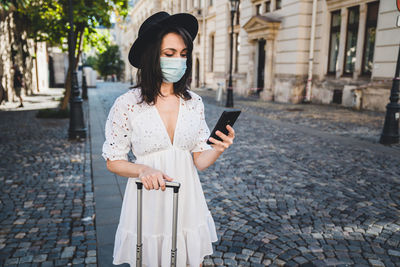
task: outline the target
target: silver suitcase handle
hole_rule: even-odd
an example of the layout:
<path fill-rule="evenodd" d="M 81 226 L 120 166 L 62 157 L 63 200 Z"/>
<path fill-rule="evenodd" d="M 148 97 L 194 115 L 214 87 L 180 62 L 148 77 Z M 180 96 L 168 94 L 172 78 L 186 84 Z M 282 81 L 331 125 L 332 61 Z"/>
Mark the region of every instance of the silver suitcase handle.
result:
<path fill-rule="evenodd" d="M 178 205 L 178 195 L 180 186 L 180 182 L 170 182 L 166 181 L 166 187 L 174 188 L 173 201 L 173 214 L 172 233 L 172 237 L 171 260 L 171 267 L 176 267 L 177 259 L 177 227 Z M 136 257 L 136 267 L 142 267 L 142 193 L 143 185 L 142 181 L 137 177 L 135 180 L 138 189 L 137 196 L 137 234 Z"/>

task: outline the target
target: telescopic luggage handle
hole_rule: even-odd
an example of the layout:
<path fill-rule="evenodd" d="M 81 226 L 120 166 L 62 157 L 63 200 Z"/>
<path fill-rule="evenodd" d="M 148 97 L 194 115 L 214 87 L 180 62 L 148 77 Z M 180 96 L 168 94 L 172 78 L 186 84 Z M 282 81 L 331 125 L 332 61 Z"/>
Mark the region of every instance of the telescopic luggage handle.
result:
<path fill-rule="evenodd" d="M 166 187 L 175 188 L 177 188 L 179 191 L 180 185 L 180 183 L 178 182 L 173 182 L 165 181 Z M 142 183 L 141 180 L 138 179 L 135 181 L 138 185 L 138 183 Z"/>
<path fill-rule="evenodd" d="M 180 186 L 180 182 L 165 182 L 167 188 L 174 188 L 173 203 L 173 213 L 172 236 L 171 261 L 171 267 L 176 267 L 177 249 L 177 227 L 178 205 L 178 197 Z M 143 183 L 138 177 L 135 181 L 138 189 L 137 196 L 137 235 L 136 258 L 136 267 L 142 267 L 142 195 Z"/>

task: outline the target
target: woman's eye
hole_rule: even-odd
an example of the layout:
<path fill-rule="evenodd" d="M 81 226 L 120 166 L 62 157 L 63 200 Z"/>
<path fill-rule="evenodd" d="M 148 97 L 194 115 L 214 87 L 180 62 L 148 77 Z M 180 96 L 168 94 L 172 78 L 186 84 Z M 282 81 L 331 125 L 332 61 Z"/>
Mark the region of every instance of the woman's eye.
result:
<path fill-rule="evenodd" d="M 181 54 L 181 57 L 187 57 L 187 55 L 185 54 Z"/>
<path fill-rule="evenodd" d="M 172 57 L 174 55 L 172 54 L 164 54 L 168 57 Z"/>

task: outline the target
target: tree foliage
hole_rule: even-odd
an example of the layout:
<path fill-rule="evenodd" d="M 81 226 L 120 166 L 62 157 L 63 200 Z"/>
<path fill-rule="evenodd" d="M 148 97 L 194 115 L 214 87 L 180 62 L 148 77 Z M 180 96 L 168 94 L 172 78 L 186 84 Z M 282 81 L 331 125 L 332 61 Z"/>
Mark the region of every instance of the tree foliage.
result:
<path fill-rule="evenodd" d="M 110 75 L 116 75 L 118 80 L 120 80 L 123 72 L 124 66 L 124 62 L 121 58 L 121 53 L 120 55 L 119 47 L 116 45 L 109 45 L 106 50 L 102 53 L 98 53 L 97 56 L 94 66 L 101 76 L 105 79 Z"/>
<path fill-rule="evenodd" d="M 44 41 L 53 46 L 57 46 L 68 52 L 68 36 L 70 27 L 68 14 L 69 10 L 69 0 L 0 0 L 1 6 L 0 11 L 5 12 L 17 12 L 20 18 L 20 22 L 28 36 L 37 42 Z M 73 6 L 73 21 L 74 25 L 73 34 L 73 38 L 76 44 L 73 48 L 75 60 L 75 66 L 72 66 L 75 70 L 84 46 L 89 46 L 96 47 L 100 43 L 105 43 L 104 37 L 96 31 L 99 26 L 107 28 L 111 26 L 111 18 L 112 12 L 116 12 L 120 16 L 126 16 L 128 9 L 128 0 L 72 0 Z M 62 105 L 62 109 L 66 108 L 69 100 L 71 79 L 69 74 L 66 80 L 66 93 Z"/>
<path fill-rule="evenodd" d="M 88 56 L 84 62 L 84 66 L 89 66 L 93 68 L 94 69 L 96 68 L 97 60 L 98 59 L 94 56 Z"/>

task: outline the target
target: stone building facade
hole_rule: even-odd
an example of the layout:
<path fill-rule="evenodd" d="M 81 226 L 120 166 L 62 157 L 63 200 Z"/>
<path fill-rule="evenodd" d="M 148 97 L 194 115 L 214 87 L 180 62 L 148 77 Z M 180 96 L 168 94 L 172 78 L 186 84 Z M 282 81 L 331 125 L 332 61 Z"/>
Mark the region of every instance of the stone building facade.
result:
<path fill-rule="evenodd" d="M 30 94 L 37 93 L 48 88 L 49 84 L 48 69 L 48 61 L 47 46 L 45 42 L 40 42 L 36 43 L 32 40 L 27 38 L 27 34 L 25 32 L 19 33 L 16 30 L 16 25 L 13 13 L 0 12 L 0 82 L 6 93 L 6 101 L 17 101 L 13 83 L 14 71 L 11 67 L 15 64 L 18 66 L 23 75 L 24 87 L 23 94 Z"/>
<path fill-rule="evenodd" d="M 233 88 L 236 93 L 246 95 L 257 92 L 261 99 L 271 101 L 301 103 L 305 97 L 310 61 L 312 61 L 311 75 L 310 100 L 315 103 L 335 103 L 359 109 L 384 110 L 389 98 L 391 83 L 394 75 L 400 41 L 400 28 L 395 28 L 396 20 L 399 13 L 394 0 L 381 1 L 371 0 L 241 0 L 234 19 L 233 64 Z M 136 37 L 141 23 L 150 15 L 161 10 L 171 13 L 188 12 L 196 16 L 199 22 L 199 33 L 196 39 L 193 54 L 193 62 L 192 87 L 206 87 L 216 89 L 218 83 L 227 84 L 230 60 L 230 5 L 228 0 L 139 0 L 134 4 L 127 22 L 121 22 L 119 33 L 122 54 L 126 62 L 126 77 L 135 76 L 135 70 L 127 61 L 128 50 Z M 313 8 L 316 5 L 313 53 L 310 53 L 312 29 Z"/>

